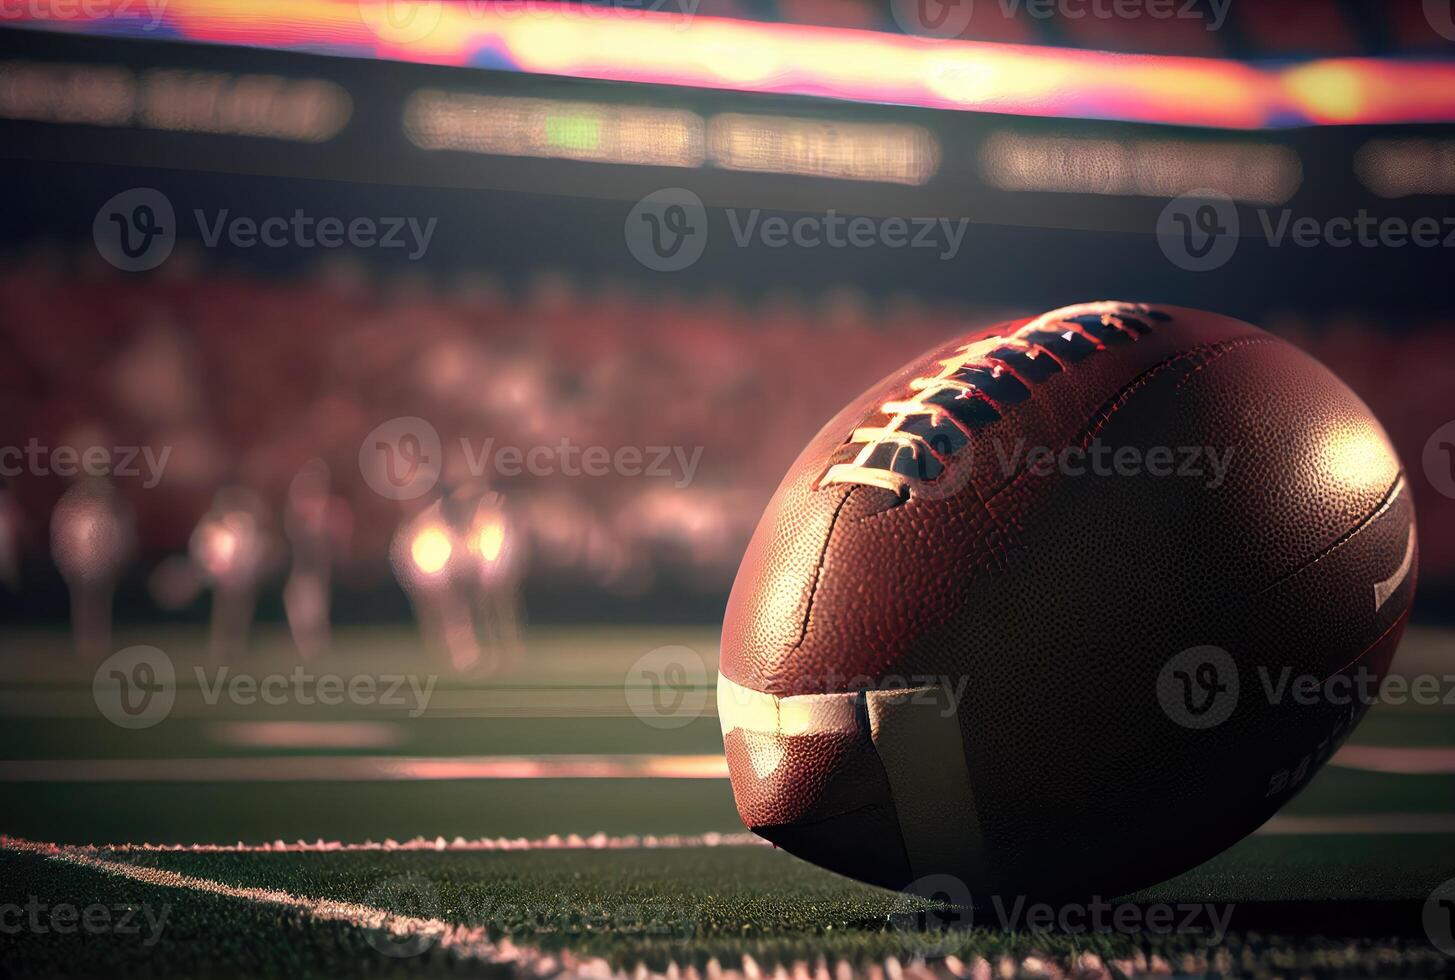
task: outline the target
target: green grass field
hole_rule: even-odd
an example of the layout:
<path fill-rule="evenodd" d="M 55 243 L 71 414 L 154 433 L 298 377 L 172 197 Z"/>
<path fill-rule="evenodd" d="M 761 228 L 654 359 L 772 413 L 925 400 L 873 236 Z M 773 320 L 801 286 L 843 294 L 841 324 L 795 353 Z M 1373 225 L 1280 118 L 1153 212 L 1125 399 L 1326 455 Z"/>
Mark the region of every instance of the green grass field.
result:
<path fill-rule="evenodd" d="M 1445 767 L 1416 774 L 1332 764 L 1263 832 L 1183 876 L 1111 904 L 1131 925 L 1099 933 L 1070 920 L 1042 928 L 1031 911 L 979 912 L 971 924 L 949 909 L 851 882 L 743 838 L 727 782 L 710 771 L 721 746 L 709 691 L 702 714 L 676 727 L 653 726 L 632 712 L 632 664 L 644 652 L 670 643 L 698 650 L 711 674 L 716 638 L 711 629 L 534 630 L 516 667 L 492 680 L 455 680 L 423 660 L 409 629 L 344 631 L 313 673 L 437 676 L 428 705 L 211 702 L 193 679 L 202 637 L 187 629 L 118 636 L 116 646 L 147 642 L 168 651 L 178 667 L 177 700 L 163 721 L 142 730 L 123 730 L 102 717 L 92 692 L 92 667 L 73 662 L 59 633 L 10 633 L 0 644 L 0 973 L 17 976 L 388 975 L 720 973 L 896 976 L 917 971 L 960 976 L 1173 973 L 1274 976 L 1450 975 L 1455 963 L 1435 947 L 1424 918 L 1427 898 L 1455 873 L 1455 776 Z M 1455 746 L 1455 711 L 1380 704 L 1355 734 L 1353 745 L 1441 750 Z M 683 760 L 692 778 L 645 776 L 631 768 L 543 778 L 535 765 L 560 760 Z M 233 670 L 258 676 L 293 670 L 286 641 L 270 631 L 259 638 L 257 656 Z M 1400 670 L 1429 671 L 1440 665 L 1449 637 L 1420 632 L 1401 651 Z M 420 837 L 438 846 L 261 849 L 268 842 L 406 842 Z M 141 843 L 243 845 L 224 849 L 141 850 Z M 454 761 L 485 767 L 452 779 Z M 87 913 L 105 927 L 80 928 Z"/>

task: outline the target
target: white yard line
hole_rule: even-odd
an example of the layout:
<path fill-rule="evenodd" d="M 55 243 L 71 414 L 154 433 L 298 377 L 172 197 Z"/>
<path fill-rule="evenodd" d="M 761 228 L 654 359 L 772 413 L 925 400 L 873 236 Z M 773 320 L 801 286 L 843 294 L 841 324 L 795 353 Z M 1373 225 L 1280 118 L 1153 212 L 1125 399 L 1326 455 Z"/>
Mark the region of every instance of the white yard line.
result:
<path fill-rule="evenodd" d="M 0 782 L 412 782 L 433 779 L 727 779 L 727 762 L 719 755 L 583 755 L 453 756 L 225 756 L 184 759 L 16 759 L 0 761 Z M 1354 745 L 1339 750 L 1329 764 L 1344 768 L 1404 775 L 1455 775 L 1455 746 L 1425 747 Z"/>
<path fill-rule="evenodd" d="M 1431 747 L 1399 747 L 1364 745 L 1346 745 L 1335 754 L 1331 764 L 1352 768 L 1385 773 L 1430 775 L 1428 774 L 1455 774 L 1455 746 Z"/>
<path fill-rule="evenodd" d="M 614 835 L 554 834 L 538 838 L 513 837 L 475 838 L 418 837 L 403 841 L 394 840 L 351 842 L 328 840 L 219 844 L 168 844 L 138 843 L 67 845 L 37 843 L 0 834 L 0 849 L 31 851 L 45 849 L 79 854 L 153 852 L 220 853 L 391 852 L 490 852 L 552 850 L 674 850 L 704 848 L 771 847 L 771 843 L 752 833 L 740 831 L 727 833 Z M 1276 815 L 1254 832 L 1258 835 L 1397 834 L 1455 834 L 1455 813 L 1394 813 L 1320 816 Z"/>
<path fill-rule="evenodd" d="M 1363 835 L 1380 834 L 1455 834 L 1455 813 L 1385 813 L 1381 814 L 1350 814 L 1323 816 L 1275 815 L 1254 833 L 1261 835 L 1316 835 L 1339 834 Z"/>
<path fill-rule="evenodd" d="M 506 940 L 492 941 L 483 927 L 457 925 L 436 917 L 400 916 L 378 906 L 296 895 L 276 889 L 238 886 L 178 872 L 140 866 L 99 856 L 95 850 L 0 837 L 0 850 L 28 854 L 155 887 L 179 890 L 288 909 L 313 921 L 342 923 L 377 935 L 370 944 L 411 951 L 414 956 L 436 948 L 458 960 L 507 966 L 519 977 L 563 976 L 618 980 L 761 980 L 766 977 L 799 980 L 924 980 L 984 980 L 1031 971 L 1037 975 L 1063 977 L 1069 974 L 1088 980 L 1113 977 L 1106 964 L 1092 953 L 1081 954 L 1067 971 L 1057 959 L 1034 954 L 1019 963 L 1005 955 L 994 964 L 980 957 L 967 963 L 953 956 L 930 964 L 891 957 L 864 970 L 842 959 L 831 965 L 820 958 L 816 963 L 798 962 L 769 971 L 745 954 L 740 967 L 725 967 L 712 959 L 701 972 L 693 965 L 670 965 L 665 973 L 652 972 L 640 965 L 628 970 L 613 969 L 606 959 L 567 952 L 549 953 Z M 1167 961 L 1137 953 L 1136 958 L 1111 964 L 1125 975 L 1172 972 Z M 361 956 L 372 952 L 361 947 Z"/>
<path fill-rule="evenodd" d="M 175 871 L 135 865 L 115 858 L 128 853 L 175 851 L 199 853 L 414 851 L 451 852 L 541 850 L 675 849 L 768 846 L 753 834 L 649 835 L 610 836 L 601 833 L 538 838 L 424 839 L 354 843 L 331 841 L 222 845 L 121 845 L 109 847 L 61 845 L 0 836 L 0 851 L 32 855 L 146 885 L 288 909 L 313 921 L 345 924 L 362 932 L 360 954 L 419 955 L 434 948 L 459 961 L 505 966 L 518 977 L 566 976 L 611 980 L 879 980 L 986 980 L 1023 974 L 1084 980 L 1110 980 L 1111 976 L 1166 975 L 1173 973 L 1173 963 L 1138 952 L 1131 958 L 1108 963 L 1087 952 L 1072 962 L 1034 953 L 1019 961 L 1010 956 L 963 961 L 955 957 L 930 962 L 890 957 L 881 963 L 796 962 L 767 970 L 749 955 L 730 968 L 711 959 L 704 970 L 672 963 L 664 974 L 649 971 L 639 964 L 628 970 L 614 969 L 606 959 L 565 951 L 550 953 L 504 939 L 492 940 L 484 927 L 459 925 L 434 916 L 402 916 L 376 905 L 297 895 L 278 889 L 234 885 Z M 1399 833 L 1455 833 L 1455 814 L 1385 814 L 1324 817 L 1274 817 L 1258 834 Z M 1180 964 L 1183 969 L 1206 970 L 1208 960 Z"/>
<path fill-rule="evenodd" d="M 109 782 L 154 781 L 181 782 L 402 781 L 514 779 L 617 779 L 628 778 L 677 779 L 726 779 L 726 760 L 720 755 L 616 754 L 612 755 L 544 754 L 488 756 L 303 756 L 299 755 L 192 758 L 16 760 L 0 761 L 0 782 Z"/>
<path fill-rule="evenodd" d="M 0 760 L 0 782 L 114 782 L 145 781 L 186 782 L 401 781 L 539 779 L 725 779 L 729 773 L 722 755 L 630 754 L 521 754 L 492 756 L 264 755 L 197 758 Z M 1383 773 L 1427 775 L 1455 774 L 1455 747 L 1400 747 L 1352 745 L 1341 748 L 1330 765 Z"/>
<path fill-rule="evenodd" d="M 0 842 L 4 850 L 38 855 L 48 859 L 131 880 L 148 886 L 181 890 L 290 909 L 314 921 L 344 923 L 363 930 L 388 931 L 383 943 L 412 941 L 420 953 L 436 945 L 458 958 L 497 964 L 512 964 L 523 972 L 547 974 L 561 970 L 580 975 L 603 977 L 614 975 L 607 962 L 598 958 L 581 958 L 567 952 L 555 955 L 515 946 L 507 940 L 497 943 L 490 940 L 482 927 L 466 928 L 432 917 L 397 916 L 384 909 L 364 904 L 301 896 L 275 889 L 237 886 L 204 878 L 112 860 L 74 848 L 7 839 Z"/>
<path fill-rule="evenodd" d="M 43 844 L 0 835 L 0 849 L 27 850 L 45 848 L 81 853 L 178 852 L 205 853 L 349 852 L 407 851 L 456 852 L 544 850 L 665 850 L 745 846 L 762 847 L 772 846 L 766 840 L 748 832 L 710 833 L 703 834 L 639 835 L 616 836 L 599 833 L 584 837 L 578 834 L 552 835 L 541 838 L 418 838 L 400 842 L 394 840 L 355 842 L 325 841 L 277 841 L 258 844 L 167 844 L 67 845 Z"/>

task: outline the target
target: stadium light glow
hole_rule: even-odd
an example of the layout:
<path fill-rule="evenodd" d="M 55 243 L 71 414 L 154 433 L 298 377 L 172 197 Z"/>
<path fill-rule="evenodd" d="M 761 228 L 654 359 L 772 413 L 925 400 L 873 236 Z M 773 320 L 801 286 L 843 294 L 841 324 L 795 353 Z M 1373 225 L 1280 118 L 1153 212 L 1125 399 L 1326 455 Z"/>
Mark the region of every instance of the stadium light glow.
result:
<path fill-rule="evenodd" d="M 490 154 L 660 166 L 697 167 L 703 163 L 705 137 L 702 117 L 688 111 L 537 98 L 490 96 L 422 90 L 409 97 L 404 114 L 405 133 L 412 142 L 423 149 L 446 149 Z"/>
<path fill-rule="evenodd" d="M 1294 195 L 1302 180 L 1302 164 L 1294 149 L 1263 143 L 1160 139 L 1117 140 L 1053 135 L 1029 135 L 1003 130 L 990 134 L 981 150 L 982 176 L 993 186 L 1003 190 L 1160 197 L 1173 197 L 1195 189 L 1212 188 L 1236 200 L 1254 204 L 1281 204 Z"/>
<path fill-rule="evenodd" d="M 436 575 L 445 569 L 453 551 L 453 546 L 447 533 L 440 527 L 429 525 L 419 531 L 414 537 L 410 546 L 410 557 L 418 571 L 428 576 Z"/>
<path fill-rule="evenodd" d="M 919 185 L 938 171 L 940 152 L 938 140 L 921 126 L 847 122 L 729 113 L 714 116 L 709 123 L 710 156 L 715 165 L 728 169 Z"/>
<path fill-rule="evenodd" d="M 1382 61 L 1377 59 L 1328 59 L 1288 67 L 1279 73 L 1290 109 L 1309 122 L 1320 124 L 1387 124 L 1455 121 L 1455 62 Z"/>
<path fill-rule="evenodd" d="M 505 529 L 503 523 L 498 519 L 493 519 L 480 525 L 473 537 L 471 543 L 471 548 L 485 563 L 494 563 L 501 555 L 505 541 Z"/>
<path fill-rule="evenodd" d="M 491 96 L 424 89 L 409 96 L 404 113 L 404 131 L 411 142 L 424 149 L 655 166 L 699 167 L 709 163 L 725 169 L 919 185 L 937 173 L 941 151 L 936 137 L 922 126 L 732 113 L 723 113 L 706 120 L 691 111 L 526 97 Z"/>
<path fill-rule="evenodd" d="M 233 75 L 225 72 L 162 70 L 148 71 L 143 77 L 139 120 L 146 128 L 256 136 L 306 142 L 322 142 L 338 134 L 352 114 L 352 99 L 340 85 L 320 79 L 289 79 L 272 75 Z"/>
<path fill-rule="evenodd" d="M 116 66 L 97 66 L 15 61 L 0 62 L 0 118 L 78 125 L 123 126 L 133 123 L 137 98 L 137 79 L 129 69 Z"/>
<path fill-rule="evenodd" d="M 1386 139 L 1369 140 L 1356 152 L 1354 164 L 1356 174 L 1365 187 L 1381 197 L 1394 198 L 1420 194 L 1439 195 L 1455 195 L 1455 140 L 1406 138 Z"/>
<path fill-rule="evenodd" d="M 21 10 L 15 22 L 50 29 L 267 47 L 335 55 L 703 88 L 826 97 L 854 101 L 1050 117 L 1104 119 L 1203 127 L 1252 129 L 1307 125 L 1455 121 L 1455 63 L 1435 60 L 1324 59 L 1295 63 L 1253 64 L 1224 59 L 1117 53 L 972 41 L 944 41 L 853 29 L 753 22 L 639 9 L 603 11 L 535 1 L 527 12 L 508 4 L 416 2 L 401 0 L 169 0 L 157 24 L 122 11 L 90 17 L 59 17 L 46 8 Z"/>
<path fill-rule="evenodd" d="M 0 61 L 0 118 L 67 124 L 140 127 L 150 129 L 252 136 L 304 142 L 322 142 L 338 134 L 352 114 L 352 101 L 345 89 L 331 81 L 309 78 L 290 79 L 272 75 L 156 69 L 137 74 L 126 67 L 20 61 Z"/>

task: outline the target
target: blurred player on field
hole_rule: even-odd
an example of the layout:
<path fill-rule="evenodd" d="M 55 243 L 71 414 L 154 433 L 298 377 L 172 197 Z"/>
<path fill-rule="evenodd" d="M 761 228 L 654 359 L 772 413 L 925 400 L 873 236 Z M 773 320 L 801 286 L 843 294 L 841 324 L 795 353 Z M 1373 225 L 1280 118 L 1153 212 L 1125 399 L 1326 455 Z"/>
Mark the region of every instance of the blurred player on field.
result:
<path fill-rule="evenodd" d="M 283 593 L 285 612 L 290 630 L 300 655 L 306 660 L 327 651 L 331 642 L 330 592 L 333 565 L 347 545 L 351 531 L 351 516 L 346 502 L 330 493 L 330 471 L 322 460 L 315 459 L 304 465 L 289 485 L 284 516 L 284 528 L 291 550 L 291 568 Z"/>
<path fill-rule="evenodd" d="M 436 501 L 401 526 L 391 549 L 395 571 L 415 607 L 427 648 L 445 657 L 457 672 L 496 674 L 519 654 L 519 588 L 515 534 L 501 494 L 466 486 Z"/>
<path fill-rule="evenodd" d="M 273 553 L 273 542 L 268 525 L 268 512 L 260 498 L 250 490 L 237 486 L 224 488 L 215 495 L 212 507 L 199 521 L 191 536 L 190 551 L 194 565 L 201 577 L 213 590 L 212 617 L 209 640 L 209 656 L 216 662 L 233 662 L 247 650 L 255 608 L 258 583 L 268 569 Z"/>
<path fill-rule="evenodd" d="M 118 576 L 134 553 L 134 523 L 130 506 L 106 478 L 87 476 L 69 488 L 58 501 L 51 518 L 51 553 L 70 591 L 72 628 L 76 652 L 86 659 L 100 659 L 111 654 L 112 603 Z"/>

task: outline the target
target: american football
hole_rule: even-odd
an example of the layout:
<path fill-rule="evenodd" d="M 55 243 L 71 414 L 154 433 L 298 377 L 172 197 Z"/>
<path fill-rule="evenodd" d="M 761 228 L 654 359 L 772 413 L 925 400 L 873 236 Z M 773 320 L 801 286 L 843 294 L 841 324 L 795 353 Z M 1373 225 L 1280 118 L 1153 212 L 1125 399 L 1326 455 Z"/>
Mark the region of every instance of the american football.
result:
<path fill-rule="evenodd" d="M 718 707 L 738 810 L 748 827 L 794 854 L 855 878 L 899 889 L 935 875 L 963 880 L 970 895 L 1121 894 L 1185 871 L 1253 831 L 1295 793 L 1359 721 L 1360 708 L 1266 697 L 1258 677 L 1384 674 L 1404 628 L 1415 574 L 1414 514 L 1400 465 L 1379 424 L 1356 396 L 1317 361 L 1255 327 L 1220 315 L 1167 306 L 1100 301 L 1001 325 L 927 353 L 865 392 L 828 423 L 792 466 L 754 534 L 732 590 L 723 631 Z"/>
<path fill-rule="evenodd" d="M 0 978 L 488 977 L 492 980 L 1326 980 L 1455 976 L 1455 234 L 1455 0 L 0 0 L 0 625 Z"/>

